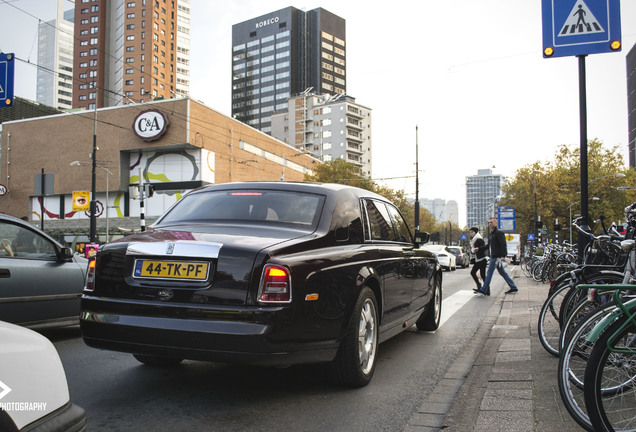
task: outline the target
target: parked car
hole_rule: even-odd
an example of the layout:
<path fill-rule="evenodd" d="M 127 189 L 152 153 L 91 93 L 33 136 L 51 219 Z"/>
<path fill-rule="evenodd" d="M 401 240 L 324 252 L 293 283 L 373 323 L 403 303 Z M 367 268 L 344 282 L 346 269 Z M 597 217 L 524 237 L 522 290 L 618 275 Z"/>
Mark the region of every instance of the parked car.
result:
<path fill-rule="evenodd" d="M 419 330 L 437 329 L 441 313 L 442 275 L 434 254 L 415 247 L 429 239 L 427 233 L 412 234 L 397 208 L 383 197 L 361 189 L 343 185 L 277 182 L 227 183 L 201 188 L 183 197 L 146 232 L 127 237 L 100 247 L 92 262 L 83 297 L 80 323 L 84 340 L 89 346 L 132 353 L 140 362 L 151 365 L 172 365 L 188 359 L 273 365 L 330 362 L 331 377 L 339 384 L 362 387 L 371 380 L 376 364 L 378 344 L 415 324 Z"/>
<path fill-rule="evenodd" d="M 0 321 L 0 431 L 7 432 L 29 431 L 74 432 L 85 431 L 86 417 L 83 409 L 71 403 L 64 369 L 57 352 L 51 342 L 43 336 L 29 329 Z"/>
<path fill-rule="evenodd" d="M 0 214 L 0 288 L 0 320 L 32 328 L 48 327 L 75 324 L 79 322 L 80 303 L 88 262 L 85 258 L 75 255 L 70 248 L 65 247 L 43 232 L 26 221 L 8 215 Z"/>
<path fill-rule="evenodd" d="M 455 270 L 457 265 L 455 255 L 451 252 L 447 246 L 443 245 L 425 245 L 421 248 L 433 252 L 436 256 L 439 262 L 439 265 L 444 269 L 448 271 Z"/>
<path fill-rule="evenodd" d="M 461 268 L 465 268 L 469 266 L 469 254 L 465 252 L 461 247 L 457 246 L 447 246 L 448 251 L 449 251 L 455 256 L 456 260 L 456 265 Z"/>

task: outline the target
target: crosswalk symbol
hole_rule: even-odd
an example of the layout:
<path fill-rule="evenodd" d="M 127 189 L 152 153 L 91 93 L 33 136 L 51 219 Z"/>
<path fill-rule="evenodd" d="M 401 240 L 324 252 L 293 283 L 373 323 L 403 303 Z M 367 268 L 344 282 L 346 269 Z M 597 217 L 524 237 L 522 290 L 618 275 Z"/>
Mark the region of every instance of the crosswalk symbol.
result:
<path fill-rule="evenodd" d="M 577 0 L 572 10 L 562 28 L 558 36 L 565 36 L 587 34 L 598 33 L 602 33 L 605 31 L 599 23 L 583 0 Z"/>

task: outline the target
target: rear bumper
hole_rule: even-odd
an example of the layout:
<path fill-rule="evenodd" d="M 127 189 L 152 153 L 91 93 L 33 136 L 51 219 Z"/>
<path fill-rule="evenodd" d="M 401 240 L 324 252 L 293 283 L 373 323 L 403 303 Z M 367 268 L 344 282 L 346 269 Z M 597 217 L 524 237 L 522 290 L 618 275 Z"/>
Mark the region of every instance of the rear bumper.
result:
<path fill-rule="evenodd" d="M 48 415 L 24 427 L 20 432 L 84 432 L 86 429 L 86 415 L 83 409 L 75 405 L 69 403 Z"/>
<path fill-rule="evenodd" d="M 115 312 L 107 305 L 113 305 L 112 300 L 84 299 L 80 319 L 83 339 L 87 345 L 97 348 L 139 354 L 154 355 L 187 359 L 277 366 L 282 365 L 333 361 L 339 346 L 337 340 L 302 340 L 297 337 L 298 333 L 282 308 L 260 309 L 225 309 L 214 312 L 208 309 L 206 318 L 198 311 L 196 318 L 186 317 L 182 314 L 167 313 L 158 308 L 152 316 L 119 311 Z"/>

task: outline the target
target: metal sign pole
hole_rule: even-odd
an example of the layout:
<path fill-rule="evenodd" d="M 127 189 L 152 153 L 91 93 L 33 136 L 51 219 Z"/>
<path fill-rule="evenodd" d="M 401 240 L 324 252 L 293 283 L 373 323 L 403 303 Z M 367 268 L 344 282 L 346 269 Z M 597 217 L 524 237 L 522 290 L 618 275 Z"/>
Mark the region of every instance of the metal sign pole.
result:
<path fill-rule="evenodd" d="M 578 56 L 579 76 L 579 94 L 580 132 L 580 177 L 581 199 L 581 211 L 582 223 L 581 228 L 589 232 L 588 195 L 588 166 L 587 143 L 587 120 L 586 97 L 586 82 L 585 55 Z M 585 249 L 589 241 L 588 236 L 579 231 L 577 243 L 578 245 L 578 254 L 579 262 L 582 262 Z"/>

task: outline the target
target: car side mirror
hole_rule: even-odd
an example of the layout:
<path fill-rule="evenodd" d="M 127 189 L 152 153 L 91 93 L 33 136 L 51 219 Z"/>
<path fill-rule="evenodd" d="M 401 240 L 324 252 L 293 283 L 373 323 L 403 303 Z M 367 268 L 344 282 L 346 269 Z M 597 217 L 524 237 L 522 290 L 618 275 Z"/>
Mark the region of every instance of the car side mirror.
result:
<path fill-rule="evenodd" d="M 422 244 L 429 242 L 430 238 L 430 237 L 429 233 L 425 232 L 418 231 L 417 233 L 416 231 L 414 238 L 414 242 L 416 246 L 417 247 Z"/>
<path fill-rule="evenodd" d="M 67 261 L 72 260 L 73 255 L 73 251 L 71 248 L 67 247 L 63 247 L 60 251 L 59 258 L 60 256 L 60 261 Z"/>

